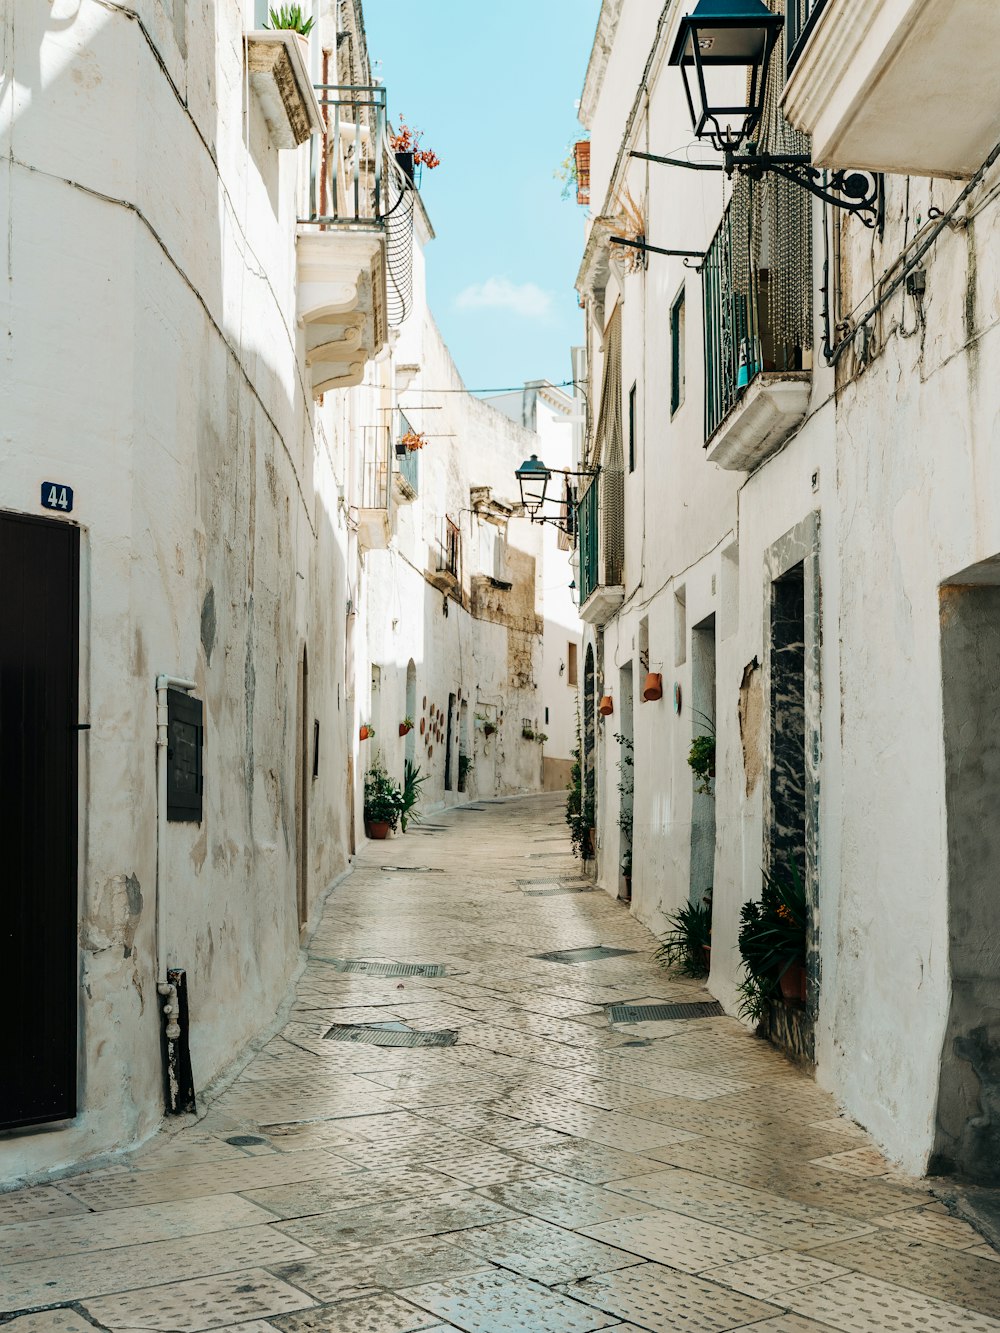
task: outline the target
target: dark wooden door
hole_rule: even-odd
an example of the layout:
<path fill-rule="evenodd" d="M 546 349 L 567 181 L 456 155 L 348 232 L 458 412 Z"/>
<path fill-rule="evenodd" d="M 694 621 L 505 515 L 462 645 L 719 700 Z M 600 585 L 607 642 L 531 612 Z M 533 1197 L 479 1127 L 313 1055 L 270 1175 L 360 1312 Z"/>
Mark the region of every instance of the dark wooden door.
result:
<path fill-rule="evenodd" d="M 66 1119 L 76 1114 L 77 1040 L 77 870 L 79 529 L 56 521 L 0 514 L 0 972 L 4 985 L 6 1017 L 0 1025 L 0 1128 Z"/>

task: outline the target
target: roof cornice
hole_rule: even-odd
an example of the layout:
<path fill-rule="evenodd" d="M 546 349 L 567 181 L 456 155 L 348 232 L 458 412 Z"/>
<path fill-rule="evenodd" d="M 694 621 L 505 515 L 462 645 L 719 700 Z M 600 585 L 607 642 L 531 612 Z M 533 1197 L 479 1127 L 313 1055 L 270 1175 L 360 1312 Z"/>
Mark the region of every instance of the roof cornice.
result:
<path fill-rule="evenodd" d="M 589 130 L 601 90 L 623 5 L 623 0 L 603 0 L 580 101 L 579 120 Z"/>

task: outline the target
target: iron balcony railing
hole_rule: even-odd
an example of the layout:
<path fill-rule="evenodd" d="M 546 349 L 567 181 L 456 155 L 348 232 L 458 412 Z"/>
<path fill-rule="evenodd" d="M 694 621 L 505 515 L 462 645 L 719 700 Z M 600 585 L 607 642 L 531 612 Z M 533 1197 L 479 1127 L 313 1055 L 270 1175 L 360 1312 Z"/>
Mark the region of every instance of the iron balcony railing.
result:
<path fill-rule="evenodd" d="M 791 372 L 802 368 L 802 349 L 776 335 L 770 325 L 768 309 L 768 269 L 756 266 L 743 255 L 738 265 L 737 243 L 745 247 L 748 240 L 736 241 L 733 206 L 731 202 L 707 252 L 703 268 L 705 363 L 705 438 L 707 442 L 747 388 L 762 372 Z"/>
<path fill-rule="evenodd" d="M 828 0 L 786 0 L 786 34 L 787 70 L 791 72 L 805 45 L 813 28 Z"/>
<path fill-rule="evenodd" d="M 390 464 L 389 442 L 390 432 L 386 427 L 364 429 L 361 465 L 360 508 L 372 510 L 387 510 L 389 502 Z"/>
<path fill-rule="evenodd" d="M 383 229 L 386 212 L 386 192 L 388 163 L 386 89 L 382 87 L 323 85 L 314 88 L 322 113 L 323 133 L 311 139 L 310 195 L 308 213 L 303 221 L 323 226 L 342 225 Z"/>
<path fill-rule="evenodd" d="M 579 549 L 580 606 L 584 604 L 599 585 L 599 549 L 600 545 L 599 520 L 599 478 L 594 478 L 577 505 L 577 522 Z"/>

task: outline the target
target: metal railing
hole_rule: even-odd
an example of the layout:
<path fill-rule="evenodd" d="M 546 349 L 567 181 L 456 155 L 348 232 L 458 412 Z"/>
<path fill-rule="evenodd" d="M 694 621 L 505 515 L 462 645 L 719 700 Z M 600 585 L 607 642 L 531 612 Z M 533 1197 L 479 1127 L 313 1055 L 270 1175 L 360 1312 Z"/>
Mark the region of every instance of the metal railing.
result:
<path fill-rule="evenodd" d="M 389 443 L 390 433 L 386 427 L 364 429 L 361 465 L 360 507 L 364 509 L 387 510 L 389 501 L 390 465 Z"/>
<path fill-rule="evenodd" d="M 762 372 L 788 372 L 802 368 L 801 348 L 780 339 L 770 327 L 767 297 L 768 271 L 744 260 L 740 265 L 747 275 L 742 283 L 737 280 L 733 207 L 731 202 L 707 252 L 703 267 L 705 363 L 705 438 L 707 442 L 751 382 Z"/>
<path fill-rule="evenodd" d="M 805 45 L 813 28 L 828 0 L 786 0 L 786 33 L 787 71 L 791 72 Z"/>
<path fill-rule="evenodd" d="M 324 131 L 311 140 L 310 194 L 308 216 L 302 220 L 324 226 L 345 225 L 383 228 L 386 213 L 387 119 L 386 89 L 382 87 L 323 85 L 314 88 L 321 110 Z"/>
<path fill-rule="evenodd" d="M 579 548 L 579 575 L 580 583 L 579 596 L 580 606 L 584 604 L 599 585 L 599 549 L 600 545 L 599 522 L 599 478 L 595 477 L 577 504 L 577 521 Z"/>

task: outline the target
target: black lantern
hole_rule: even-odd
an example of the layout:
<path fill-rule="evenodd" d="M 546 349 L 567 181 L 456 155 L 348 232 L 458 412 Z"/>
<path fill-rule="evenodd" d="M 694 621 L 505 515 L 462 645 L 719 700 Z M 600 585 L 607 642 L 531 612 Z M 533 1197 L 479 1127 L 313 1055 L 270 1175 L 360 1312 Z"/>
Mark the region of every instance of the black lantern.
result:
<path fill-rule="evenodd" d="M 770 11 L 762 0 L 699 0 L 694 11 L 682 19 L 669 63 L 680 66 L 696 138 L 709 140 L 718 151 L 732 154 L 744 145 L 761 120 L 770 59 L 784 23 L 783 17 Z"/>
<path fill-rule="evenodd" d="M 520 487 L 522 503 L 532 520 L 545 501 L 547 485 L 552 475 L 550 470 L 534 453 L 529 459 L 524 461 L 515 473 Z"/>

